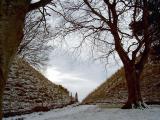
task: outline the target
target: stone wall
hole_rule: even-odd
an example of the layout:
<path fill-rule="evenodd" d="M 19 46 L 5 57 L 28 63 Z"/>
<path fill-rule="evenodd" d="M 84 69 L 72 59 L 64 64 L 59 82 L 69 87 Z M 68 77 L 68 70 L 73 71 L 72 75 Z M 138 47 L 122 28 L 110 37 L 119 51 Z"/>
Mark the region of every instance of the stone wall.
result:
<path fill-rule="evenodd" d="M 4 116 L 9 116 L 19 114 L 30 113 L 36 111 L 46 111 L 53 108 L 62 107 L 71 103 L 71 98 L 67 89 L 63 88 L 61 85 L 57 85 L 53 83 L 47 79 L 41 74 L 32 67 L 26 62 L 20 59 L 16 58 L 13 63 L 10 69 L 8 80 L 5 88 L 3 102 L 3 108 Z"/>

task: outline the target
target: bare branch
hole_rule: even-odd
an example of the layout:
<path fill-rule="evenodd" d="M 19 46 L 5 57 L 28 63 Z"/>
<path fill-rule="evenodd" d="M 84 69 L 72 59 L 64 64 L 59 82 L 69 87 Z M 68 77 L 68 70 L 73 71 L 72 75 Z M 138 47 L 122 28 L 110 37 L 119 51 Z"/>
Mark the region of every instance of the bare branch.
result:
<path fill-rule="evenodd" d="M 50 3 L 51 3 L 52 0 L 40 0 L 40 1 L 29 5 L 29 7 L 28 11 L 31 11 L 37 9 L 41 7 L 43 7 Z M 52 4 L 53 4 L 53 3 L 52 2 Z"/>

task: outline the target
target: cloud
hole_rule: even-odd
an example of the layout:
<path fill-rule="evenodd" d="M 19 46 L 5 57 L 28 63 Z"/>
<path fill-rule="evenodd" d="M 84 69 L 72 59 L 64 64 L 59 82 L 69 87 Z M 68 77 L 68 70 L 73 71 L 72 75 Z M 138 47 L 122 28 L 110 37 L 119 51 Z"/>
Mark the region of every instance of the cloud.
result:
<path fill-rule="evenodd" d="M 79 98 L 81 101 L 85 97 L 92 91 L 97 87 L 103 82 L 105 81 L 107 77 L 108 77 L 116 71 L 118 67 L 117 66 L 113 66 L 106 70 L 104 64 L 87 60 L 82 58 L 78 59 L 73 56 L 71 52 L 68 51 L 67 53 L 61 50 L 59 50 L 60 53 L 55 55 L 55 51 L 53 51 L 50 55 L 50 60 L 48 63 L 48 64 L 47 68 L 45 72 L 45 75 L 48 79 L 57 84 L 61 84 L 71 92 L 74 94 L 77 92 L 78 92 Z"/>
<path fill-rule="evenodd" d="M 72 73 L 72 75 L 68 70 L 68 73 L 63 73 L 53 68 L 48 68 L 46 72 L 46 77 L 47 75 L 49 79 L 53 82 L 57 84 L 60 84 L 67 88 L 71 93 L 72 91 L 72 94 L 75 94 L 77 91 L 79 95 L 79 99 L 81 100 L 90 92 L 96 87 L 99 85 L 98 82 L 95 81 L 97 80 L 89 79 L 81 74 Z"/>

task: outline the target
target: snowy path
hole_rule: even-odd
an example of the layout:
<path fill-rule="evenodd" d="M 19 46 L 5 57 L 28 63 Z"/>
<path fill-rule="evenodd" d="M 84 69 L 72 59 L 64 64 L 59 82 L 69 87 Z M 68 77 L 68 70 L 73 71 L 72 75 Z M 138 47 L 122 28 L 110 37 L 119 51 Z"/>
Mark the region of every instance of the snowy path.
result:
<path fill-rule="evenodd" d="M 143 110 L 124 110 L 116 108 L 107 109 L 105 108 L 100 108 L 94 105 L 84 105 L 75 107 L 70 106 L 62 109 L 58 109 L 47 112 L 35 113 L 30 114 L 11 118 L 5 118 L 2 120 L 15 120 L 18 118 L 24 118 L 24 120 L 160 120 L 160 107 L 153 107 L 149 109 Z"/>

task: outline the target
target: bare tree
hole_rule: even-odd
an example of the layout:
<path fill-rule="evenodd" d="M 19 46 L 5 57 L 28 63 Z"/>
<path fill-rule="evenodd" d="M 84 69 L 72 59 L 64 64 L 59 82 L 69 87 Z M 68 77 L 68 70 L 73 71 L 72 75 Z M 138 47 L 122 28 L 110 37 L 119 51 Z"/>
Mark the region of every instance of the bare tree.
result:
<path fill-rule="evenodd" d="M 2 119 L 2 100 L 3 92 L 7 78 L 8 70 L 11 62 L 18 49 L 18 47 L 20 44 L 24 36 L 23 31 L 25 23 L 25 18 L 27 14 L 28 13 L 33 10 L 37 9 L 41 7 L 42 8 L 48 4 L 51 6 L 54 6 L 56 1 L 53 2 L 52 0 L 41 0 L 37 2 L 33 3 L 32 2 L 31 0 L 0 0 L 0 119 Z M 41 10 L 41 14 L 45 15 L 45 10 L 44 8 L 42 12 Z M 45 19 L 45 17 L 42 18 Z"/>
<path fill-rule="evenodd" d="M 47 22 L 42 20 L 43 19 L 43 15 L 39 13 L 39 10 L 34 10 L 36 11 L 31 12 L 28 14 L 27 14 L 25 22 L 24 35 L 23 39 L 18 49 L 17 54 L 20 58 L 24 59 L 33 66 L 37 68 L 38 69 L 42 68 L 46 63 L 48 59 L 49 53 L 53 48 L 52 44 L 48 43 L 52 41 L 52 37 L 51 28 Z M 43 23 L 44 22 L 46 23 Z"/>
<path fill-rule="evenodd" d="M 65 36 L 71 33 L 79 31 L 83 35 L 81 43 L 78 47 L 82 46 L 86 41 L 86 40 L 90 41 L 97 50 L 97 51 L 101 52 L 101 58 L 108 58 L 112 54 L 116 52 L 119 56 L 124 66 L 125 72 L 125 76 L 128 88 L 128 100 L 122 108 L 126 109 L 131 108 L 137 108 L 141 107 L 144 108 L 146 107 L 144 103 L 141 95 L 140 86 L 140 79 L 145 63 L 146 63 L 154 36 L 156 36 L 156 29 L 152 29 L 153 25 L 149 23 L 149 18 L 150 12 L 148 0 L 89 0 L 77 1 L 69 0 L 67 3 L 63 4 L 64 1 L 59 2 L 59 6 L 57 14 L 58 14 L 64 18 L 65 22 L 63 22 L 59 28 L 59 35 Z M 139 32 L 139 28 L 141 28 Z"/>
<path fill-rule="evenodd" d="M 151 45 L 151 50 L 149 58 L 149 62 L 155 63 L 159 63 L 160 61 L 160 20 L 159 22 L 160 18 L 160 0 L 149 0 L 148 2 L 148 6 L 150 13 L 148 18 L 149 20 L 149 24 L 152 25 L 152 29 L 156 32 L 154 32 L 154 36 L 152 38 L 153 41 Z M 138 24 L 142 21 L 137 21 L 138 22 L 134 24 Z M 142 31 L 142 29 L 139 29 L 139 31 Z"/>

